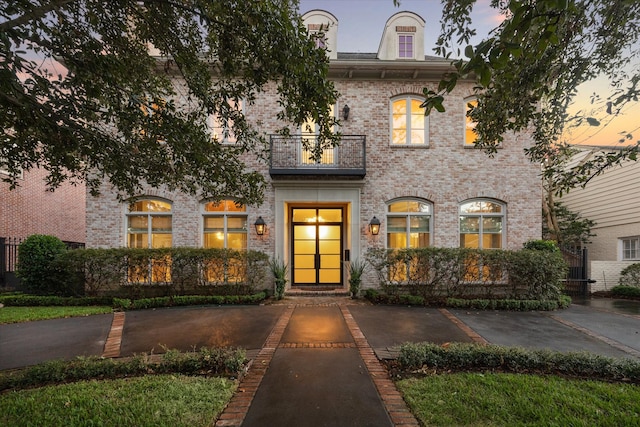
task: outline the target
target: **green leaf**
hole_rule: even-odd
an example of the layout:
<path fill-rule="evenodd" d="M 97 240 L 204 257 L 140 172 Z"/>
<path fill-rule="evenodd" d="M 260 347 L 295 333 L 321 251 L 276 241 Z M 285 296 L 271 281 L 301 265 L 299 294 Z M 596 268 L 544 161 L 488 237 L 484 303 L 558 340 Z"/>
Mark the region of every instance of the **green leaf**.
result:
<path fill-rule="evenodd" d="M 592 126 L 598 126 L 600 125 L 600 121 L 595 118 L 591 117 L 587 117 L 586 119 L 589 125 Z"/>

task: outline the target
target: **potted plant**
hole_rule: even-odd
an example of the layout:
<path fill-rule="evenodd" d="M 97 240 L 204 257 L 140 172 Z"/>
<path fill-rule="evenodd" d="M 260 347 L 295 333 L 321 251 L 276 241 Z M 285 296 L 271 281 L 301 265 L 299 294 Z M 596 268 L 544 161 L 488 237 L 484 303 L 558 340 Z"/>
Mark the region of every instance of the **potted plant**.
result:
<path fill-rule="evenodd" d="M 272 258 L 270 262 L 270 269 L 273 275 L 275 283 L 274 290 L 274 296 L 277 301 L 283 298 L 286 285 L 287 281 L 288 271 L 288 265 L 282 260 L 278 258 Z"/>
<path fill-rule="evenodd" d="M 355 299 L 358 298 L 359 291 L 360 291 L 362 276 L 366 268 L 367 264 L 366 260 L 357 258 L 352 261 L 348 262 L 349 281 L 351 298 Z"/>

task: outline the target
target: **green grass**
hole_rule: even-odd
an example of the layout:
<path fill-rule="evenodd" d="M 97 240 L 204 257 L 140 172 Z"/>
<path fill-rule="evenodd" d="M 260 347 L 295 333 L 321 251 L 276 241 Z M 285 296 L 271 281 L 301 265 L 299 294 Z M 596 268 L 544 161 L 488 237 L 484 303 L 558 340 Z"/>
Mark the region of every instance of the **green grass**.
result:
<path fill-rule="evenodd" d="M 629 384 L 598 382 L 599 381 L 568 379 L 554 376 L 541 376 L 510 374 L 453 373 L 401 380 L 396 384 L 416 417 L 426 426 L 636 426 L 640 426 L 640 387 Z"/>
<path fill-rule="evenodd" d="M 0 425 L 13 426 L 141 426 L 208 426 L 218 416 L 232 396 L 236 386 L 235 382 L 222 378 L 193 377 L 178 375 L 160 375 L 116 380 L 98 381 L 89 381 L 11 392 L 0 395 Z"/>
<path fill-rule="evenodd" d="M 18 307 L 8 306 L 0 308 L 0 324 L 13 323 L 60 318 L 84 316 L 99 314 L 111 313 L 114 310 L 110 307 L 104 306 L 80 306 L 76 307 L 72 306 L 48 307 Z"/>

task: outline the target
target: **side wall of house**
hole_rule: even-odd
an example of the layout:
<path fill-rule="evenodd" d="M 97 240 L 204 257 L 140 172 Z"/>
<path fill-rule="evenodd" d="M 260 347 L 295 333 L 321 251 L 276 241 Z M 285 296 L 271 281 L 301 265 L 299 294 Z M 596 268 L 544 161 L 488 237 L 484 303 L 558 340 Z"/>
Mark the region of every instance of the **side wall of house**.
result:
<path fill-rule="evenodd" d="M 629 161 L 620 166 L 615 167 L 594 178 L 583 188 L 574 189 L 560 199 L 572 211 L 580 213 L 582 217 L 595 221 L 597 225 L 591 230 L 597 235 L 588 246 L 590 259 L 602 261 L 619 261 L 618 238 L 636 236 L 640 234 L 640 197 L 635 196 L 640 194 L 640 162 Z"/>
<path fill-rule="evenodd" d="M 17 188 L 10 190 L 8 182 L 0 182 L 0 237 L 6 237 L 25 238 L 33 234 L 41 234 L 54 235 L 62 240 L 85 243 L 85 185 L 74 186 L 66 183 L 54 191 L 47 191 L 45 183 L 46 172 L 38 168 L 24 173 Z"/>

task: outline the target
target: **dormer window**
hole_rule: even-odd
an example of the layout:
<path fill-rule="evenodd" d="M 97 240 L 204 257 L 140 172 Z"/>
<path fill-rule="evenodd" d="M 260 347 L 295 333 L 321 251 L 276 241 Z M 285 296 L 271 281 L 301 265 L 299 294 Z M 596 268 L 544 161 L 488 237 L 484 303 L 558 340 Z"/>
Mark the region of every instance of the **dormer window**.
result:
<path fill-rule="evenodd" d="M 414 34 L 398 34 L 398 57 L 401 58 L 414 59 Z"/>
<path fill-rule="evenodd" d="M 328 31 L 329 25 L 317 24 L 308 24 L 308 30 L 310 35 L 315 44 L 316 48 L 325 49 L 327 44 L 326 31 Z"/>

